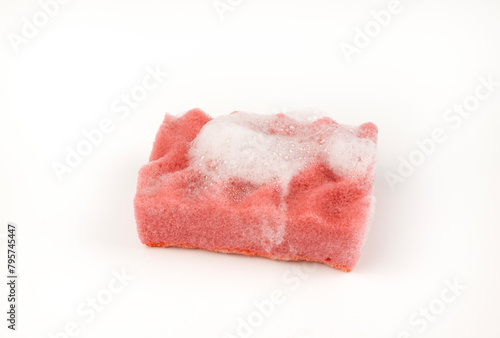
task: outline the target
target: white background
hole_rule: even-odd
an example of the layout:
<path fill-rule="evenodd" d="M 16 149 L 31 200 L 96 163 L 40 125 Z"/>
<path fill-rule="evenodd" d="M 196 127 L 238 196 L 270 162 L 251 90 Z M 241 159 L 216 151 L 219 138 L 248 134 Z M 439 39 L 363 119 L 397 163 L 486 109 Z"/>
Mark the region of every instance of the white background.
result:
<path fill-rule="evenodd" d="M 75 320 L 81 337 L 222 337 L 227 333 L 237 336 L 238 316 L 246 320 L 256 309 L 254 302 L 269 299 L 272 290 L 282 290 L 285 300 L 251 333 L 250 337 L 319 338 L 397 337 L 407 331 L 410 337 L 500 337 L 499 213 L 500 87 L 457 128 L 443 120 L 443 113 L 473 94 L 481 76 L 500 80 L 500 2 L 493 0 L 401 1 L 401 11 L 348 62 L 341 51 L 341 42 L 353 43 L 356 27 L 364 28 L 373 19 L 369 12 L 387 8 L 388 1 L 278 1 L 246 0 L 220 18 L 211 1 L 119 1 L 75 0 L 60 6 L 58 13 L 16 52 L 7 36 L 21 33 L 24 16 L 29 20 L 41 9 L 37 1 L 1 0 L 0 111 L 0 231 L 5 237 L 7 221 L 18 224 L 18 331 L 6 330 L 7 288 L 1 282 L 1 337 L 50 337 Z M 148 160 L 154 138 L 165 112 L 177 114 L 198 106 L 213 116 L 241 110 L 268 114 L 310 107 L 325 112 L 341 123 L 358 124 L 373 120 L 379 127 L 379 153 L 375 194 L 378 201 L 375 219 L 358 265 L 350 274 L 318 264 L 279 262 L 265 259 L 212 253 L 199 250 L 148 248 L 139 243 L 132 209 L 138 169 Z M 68 146 L 74 148 L 84 137 L 81 131 L 96 128 L 104 117 L 113 120 L 115 129 L 59 183 L 51 162 L 64 162 Z M 414 142 L 429 137 L 435 128 L 442 127 L 448 138 L 393 192 L 384 175 L 398 172 L 398 165 L 417 148 Z M 119 119 L 110 104 L 141 83 L 147 68 L 159 66 L 170 73 L 126 118 Z M 114 278 L 112 272 L 123 270 L 136 277 L 88 322 L 76 312 L 81 303 L 103 291 Z M 420 332 L 409 320 L 413 313 L 439 299 L 446 282 L 456 279 L 467 288 Z M 6 237 L 0 238 L 2 275 L 6 276 Z M 298 279 L 293 269 L 313 266 L 317 268 Z"/>

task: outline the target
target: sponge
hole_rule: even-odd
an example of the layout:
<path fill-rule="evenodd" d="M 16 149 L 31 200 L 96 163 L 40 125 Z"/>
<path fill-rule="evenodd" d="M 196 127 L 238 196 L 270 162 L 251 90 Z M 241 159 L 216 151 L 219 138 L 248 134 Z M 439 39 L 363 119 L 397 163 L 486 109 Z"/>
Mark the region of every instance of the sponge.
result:
<path fill-rule="evenodd" d="M 350 272 L 358 261 L 367 228 L 371 218 L 375 199 L 372 195 L 376 154 L 377 128 L 372 122 L 355 127 L 340 124 L 327 117 L 312 119 L 305 114 L 292 117 L 284 114 L 264 115 L 242 112 L 236 112 L 213 119 L 200 109 L 193 109 L 178 118 L 167 114 L 157 134 L 149 162 L 140 169 L 134 205 L 139 238 L 143 244 L 153 247 L 175 247 L 198 248 L 219 252 L 259 256 L 280 260 L 302 260 L 315 261 Z"/>

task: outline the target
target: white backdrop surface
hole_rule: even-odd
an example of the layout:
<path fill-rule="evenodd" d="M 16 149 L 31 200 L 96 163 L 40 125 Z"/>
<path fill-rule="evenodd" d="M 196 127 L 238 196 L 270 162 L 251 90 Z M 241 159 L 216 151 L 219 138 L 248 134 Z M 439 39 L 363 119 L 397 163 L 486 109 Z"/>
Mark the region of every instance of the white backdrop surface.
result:
<path fill-rule="evenodd" d="M 78 1 L 1 1 L 0 6 L 0 90 L 0 261 L 6 266 L 7 222 L 16 222 L 18 246 L 17 331 L 7 330 L 7 284 L 0 283 L 1 337 L 266 337 L 307 338 L 500 337 L 500 254 L 499 241 L 500 163 L 500 2 L 492 0 L 310 1 L 214 0 L 196 1 Z M 306 108 L 322 111 L 342 123 L 359 124 L 370 120 L 379 126 L 378 164 L 375 191 L 377 202 L 375 219 L 358 265 L 350 274 L 318 264 L 279 262 L 265 259 L 212 253 L 199 250 L 148 248 L 139 243 L 132 209 L 138 169 L 147 161 L 156 132 L 166 112 L 177 114 L 198 106 L 214 117 L 239 110 L 268 114 Z M 99 127 L 103 138 L 82 157 L 68 164 L 68 154 L 77 150 L 86 134 Z"/>

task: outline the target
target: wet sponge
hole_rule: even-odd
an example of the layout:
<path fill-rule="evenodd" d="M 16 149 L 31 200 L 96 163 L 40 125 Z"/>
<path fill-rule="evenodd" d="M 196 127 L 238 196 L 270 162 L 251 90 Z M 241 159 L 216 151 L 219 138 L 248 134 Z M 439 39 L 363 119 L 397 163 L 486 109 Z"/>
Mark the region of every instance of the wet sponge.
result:
<path fill-rule="evenodd" d="M 358 261 L 365 233 L 373 211 L 374 198 L 371 194 L 374 176 L 377 128 L 372 122 L 356 127 L 342 125 L 326 117 L 313 119 L 306 114 L 294 117 L 282 114 L 265 115 L 237 112 L 213 119 L 199 109 L 192 109 L 180 117 L 166 116 L 158 132 L 149 161 L 140 171 L 135 200 L 135 213 L 139 237 L 143 244 L 155 247 L 177 247 L 200 248 L 213 251 L 254 255 L 283 260 L 306 260 L 320 262 L 349 272 Z"/>

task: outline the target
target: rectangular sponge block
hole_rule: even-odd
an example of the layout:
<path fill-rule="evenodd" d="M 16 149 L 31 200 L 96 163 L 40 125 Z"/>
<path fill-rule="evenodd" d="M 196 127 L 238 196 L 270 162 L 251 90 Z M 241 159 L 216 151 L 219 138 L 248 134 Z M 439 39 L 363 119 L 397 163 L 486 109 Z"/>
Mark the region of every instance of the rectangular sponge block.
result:
<path fill-rule="evenodd" d="M 301 260 L 316 261 L 347 271 L 352 270 L 359 258 L 367 227 L 373 211 L 374 199 L 372 195 L 376 154 L 377 128 L 372 122 L 355 127 L 340 124 L 327 117 L 312 119 L 305 114 L 292 117 L 284 114 L 266 115 L 238 112 L 212 119 L 200 109 L 192 109 L 180 117 L 166 116 L 157 134 L 149 162 L 140 169 L 136 194 L 134 202 L 138 233 L 142 243 L 154 247 L 177 247 L 198 248 L 220 252 L 260 256 L 280 260 Z"/>

